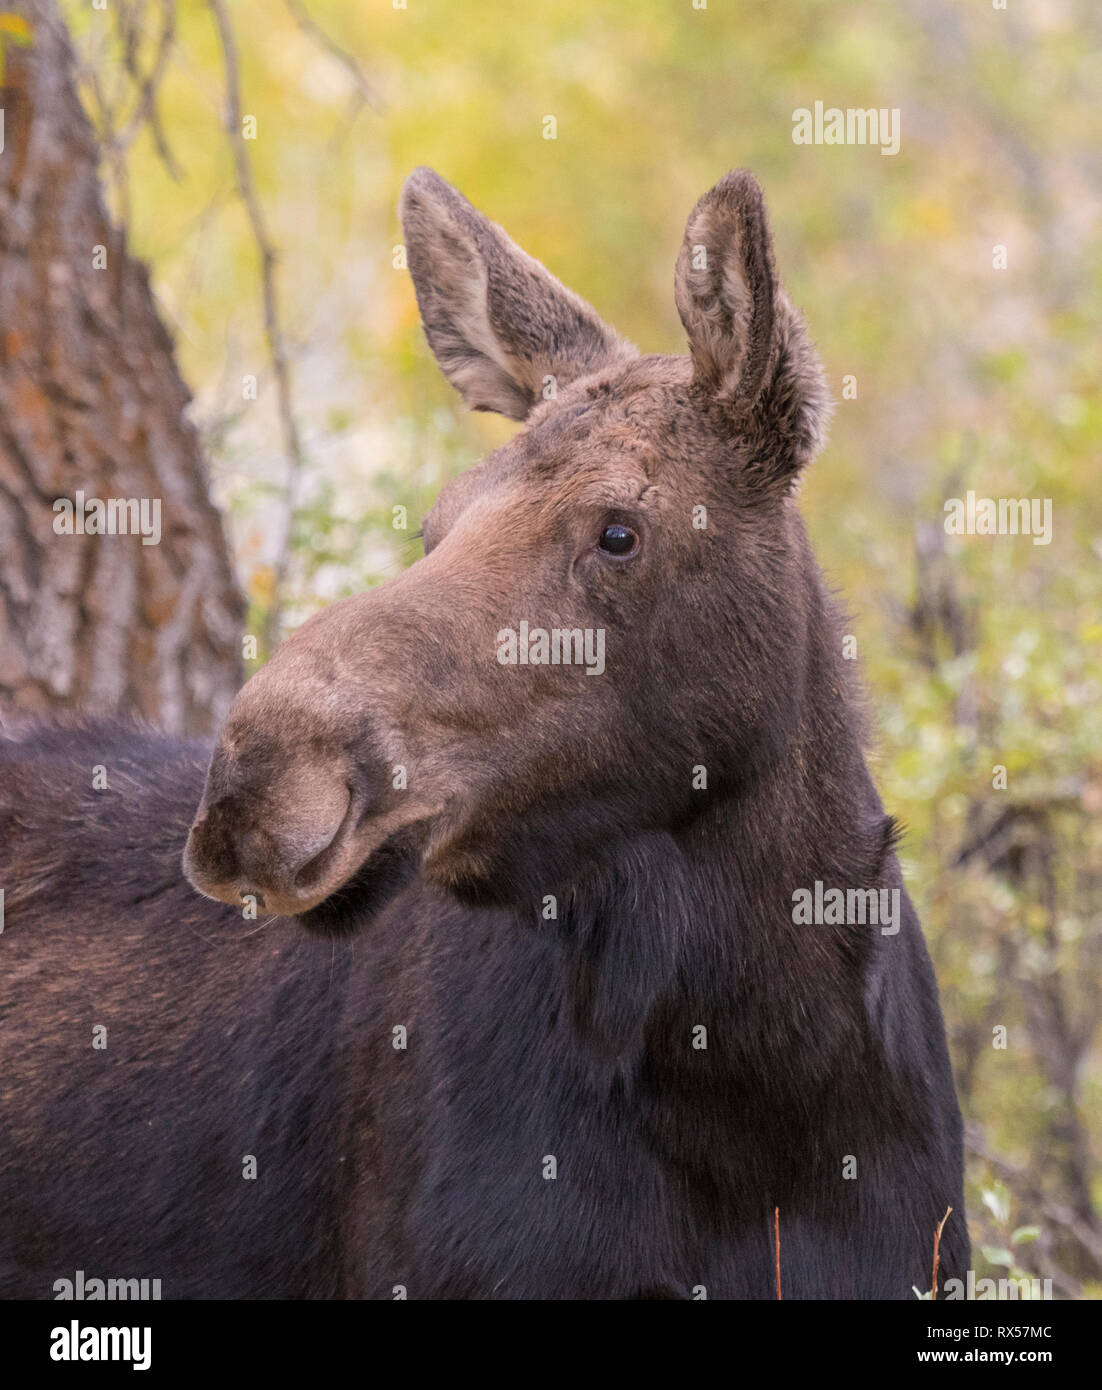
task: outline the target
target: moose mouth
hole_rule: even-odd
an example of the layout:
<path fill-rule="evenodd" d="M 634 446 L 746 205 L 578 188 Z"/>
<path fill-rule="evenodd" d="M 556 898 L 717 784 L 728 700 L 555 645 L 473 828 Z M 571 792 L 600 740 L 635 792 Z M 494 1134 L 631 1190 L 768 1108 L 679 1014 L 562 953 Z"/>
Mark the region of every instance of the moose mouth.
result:
<path fill-rule="evenodd" d="M 190 830 L 183 856 L 183 873 L 194 888 L 208 898 L 235 906 L 252 895 L 260 911 L 300 921 L 308 930 L 331 935 L 351 933 L 382 908 L 418 872 L 425 835 L 424 812 L 410 807 L 372 815 L 367 804 L 370 799 L 350 786 L 325 798 L 301 779 L 295 786 L 302 794 L 282 822 L 269 813 L 263 818 L 252 809 L 252 825 L 240 832 L 243 796 L 231 792 L 203 800 Z"/>
<path fill-rule="evenodd" d="M 347 880 L 316 905 L 294 916 L 294 920 L 312 934 L 329 937 L 348 936 L 359 930 L 380 913 L 405 888 L 416 878 L 420 868 L 422 834 L 418 826 L 403 826 L 388 837 Z"/>

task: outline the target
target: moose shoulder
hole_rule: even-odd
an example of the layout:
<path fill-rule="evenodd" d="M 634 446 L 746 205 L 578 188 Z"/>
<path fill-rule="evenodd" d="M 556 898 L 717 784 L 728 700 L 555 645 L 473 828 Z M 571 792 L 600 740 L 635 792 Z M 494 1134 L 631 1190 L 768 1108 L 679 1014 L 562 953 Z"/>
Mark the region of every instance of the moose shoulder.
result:
<path fill-rule="evenodd" d="M 942 1277 L 963 1277 L 969 1251 L 962 1201 L 961 1129 L 933 973 L 894 853 L 894 829 L 870 780 L 838 622 L 794 504 L 794 483 L 821 443 L 828 406 L 820 368 L 800 318 L 777 281 L 763 197 L 749 173 L 725 176 L 691 212 L 674 280 L 689 356 L 641 355 L 431 170 L 408 179 L 401 204 L 410 267 L 430 349 L 468 404 L 525 422 L 515 439 L 447 487 L 424 522 L 425 558 L 379 589 L 335 604 L 304 624 L 240 692 L 210 757 L 158 736 L 90 727 L 0 744 L 0 871 L 8 899 L 0 998 L 5 1036 L 0 1197 L 0 1288 L 37 1297 L 74 1272 L 161 1279 L 165 1295 L 503 1298 L 776 1297 L 775 1212 L 785 1298 L 910 1298 L 929 1285 L 935 1227 L 952 1206 L 941 1244 Z M 868 904 L 869 912 L 814 910 L 822 902 Z M 91 790 L 91 764 L 109 768 L 107 788 Z"/>

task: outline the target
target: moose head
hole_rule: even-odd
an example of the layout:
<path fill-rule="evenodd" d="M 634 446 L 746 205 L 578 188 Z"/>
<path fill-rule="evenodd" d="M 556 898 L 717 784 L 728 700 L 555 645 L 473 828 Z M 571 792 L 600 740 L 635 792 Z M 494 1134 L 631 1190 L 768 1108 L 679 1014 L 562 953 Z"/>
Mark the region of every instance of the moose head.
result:
<path fill-rule="evenodd" d="M 689 218 L 675 271 L 675 296 L 690 355 L 642 355 L 434 172 L 419 168 L 405 182 L 401 210 L 414 286 L 430 349 L 468 405 L 524 422 L 515 438 L 445 488 L 423 522 L 424 558 L 379 589 L 335 603 L 305 623 L 237 695 L 217 744 L 184 857 L 186 876 L 203 894 L 230 903 L 255 893 L 267 909 L 324 930 L 332 903 L 371 899 L 399 862 L 466 903 L 530 905 L 570 884 L 617 845 L 687 824 L 715 798 L 735 796 L 784 750 L 801 720 L 817 579 L 793 496 L 795 481 L 821 444 L 829 407 L 822 372 L 799 316 L 778 283 L 762 191 L 747 171 L 731 172 L 702 197 Z"/>

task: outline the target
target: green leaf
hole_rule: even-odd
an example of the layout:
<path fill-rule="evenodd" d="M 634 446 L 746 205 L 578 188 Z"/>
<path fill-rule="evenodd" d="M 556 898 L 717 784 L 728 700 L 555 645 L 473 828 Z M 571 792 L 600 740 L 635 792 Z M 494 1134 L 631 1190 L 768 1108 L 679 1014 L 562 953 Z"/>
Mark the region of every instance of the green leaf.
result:
<path fill-rule="evenodd" d="M 990 1264 L 1011 1268 L 1014 1263 L 1014 1257 L 1011 1251 L 1001 1247 L 983 1246 L 982 1251 L 985 1258 Z"/>
<path fill-rule="evenodd" d="M 997 1187 L 990 1189 L 985 1189 L 982 1194 L 982 1202 L 998 1223 L 1005 1223 L 1009 1218 L 1009 1193 L 1003 1188 Z"/>

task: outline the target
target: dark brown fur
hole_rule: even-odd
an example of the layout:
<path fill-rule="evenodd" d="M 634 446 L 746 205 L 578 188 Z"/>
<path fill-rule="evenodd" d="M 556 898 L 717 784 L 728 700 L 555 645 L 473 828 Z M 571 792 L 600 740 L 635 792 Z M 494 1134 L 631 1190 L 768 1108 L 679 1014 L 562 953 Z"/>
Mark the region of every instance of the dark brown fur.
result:
<path fill-rule="evenodd" d="M 771 1213 L 780 1206 L 786 1297 L 909 1297 L 928 1282 L 934 1226 L 954 1206 L 941 1246 L 943 1277 L 960 1276 L 969 1256 L 961 1199 L 960 1125 L 933 976 L 893 850 L 893 832 L 866 769 L 838 621 L 807 544 L 792 485 L 821 442 L 828 405 L 822 375 L 800 319 L 777 282 L 763 197 L 748 173 L 729 174 L 694 209 L 678 261 L 675 290 L 691 357 L 641 356 L 432 171 L 417 171 L 402 196 L 409 260 L 430 345 L 469 405 L 526 421 L 517 438 L 447 488 L 424 523 L 425 559 L 377 591 L 333 605 L 303 626 L 240 693 L 213 752 L 184 860 L 192 884 L 228 905 L 251 893 L 281 920 L 246 940 L 235 909 L 187 897 L 174 863 L 190 798 L 200 799 L 196 754 L 148 736 L 43 734 L 0 755 L 9 903 L 7 1022 L 23 1059 L 7 1067 L 4 1106 L 13 1143 L 0 1161 L 0 1187 L 17 1193 L 0 1272 L 11 1290 L 40 1294 L 46 1273 L 106 1260 L 192 1294 L 466 1297 L 772 1297 Z M 901 930 L 794 923 L 793 892 L 816 884 L 901 890 Z M 605 632 L 607 666 L 499 664 L 500 634 L 520 626 Z M 80 1039 L 97 1012 L 112 1012 L 134 1069 L 115 1072 Z M 82 769 L 99 760 L 129 768 L 108 795 L 82 789 Z M 636 533 L 637 554 L 609 556 L 599 538 L 617 524 Z M 241 1181 L 240 1154 L 257 1153 L 268 1184 Z M 95 984 L 83 1014 L 74 999 L 85 976 Z"/>

